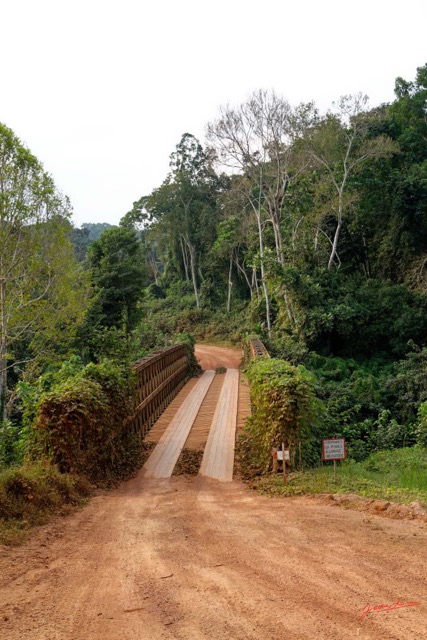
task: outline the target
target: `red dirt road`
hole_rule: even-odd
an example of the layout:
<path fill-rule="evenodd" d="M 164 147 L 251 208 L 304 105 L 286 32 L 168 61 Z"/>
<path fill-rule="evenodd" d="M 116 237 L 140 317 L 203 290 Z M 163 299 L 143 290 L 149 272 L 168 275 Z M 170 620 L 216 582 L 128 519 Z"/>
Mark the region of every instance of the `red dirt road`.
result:
<path fill-rule="evenodd" d="M 195 349 L 195 354 L 203 370 L 216 369 L 220 367 L 230 368 L 234 368 L 238 369 L 243 358 L 243 352 L 239 349 L 219 346 L 215 346 L 200 344 L 196 344 Z"/>
<path fill-rule="evenodd" d="M 427 604 L 426 528 L 415 523 L 365 517 L 358 512 L 318 505 L 303 499 L 273 499 L 256 495 L 239 483 L 221 484 L 214 481 L 180 478 L 153 481 L 136 478 L 115 491 L 95 497 L 86 508 L 45 528 L 19 549 L 2 549 L 0 556 L 0 637 L 4 640 L 136 640 L 148 639 L 217 640 L 352 640 L 356 639 L 413 640 L 426 638 Z M 418 601 L 421 605 L 387 612 L 371 612 L 363 621 L 359 618 L 366 604 L 390 604 L 399 601 Z"/>
<path fill-rule="evenodd" d="M 148 480 L 139 475 L 119 488 L 93 498 L 85 508 L 42 528 L 21 548 L 0 548 L 0 640 L 424 640 L 427 636 L 427 528 L 423 523 L 390 520 L 340 508 L 321 505 L 312 500 L 269 498 L 257 495 L 238 482 L 225 484 L 200 478 L 173 477 L 167 480 Z M 421 603 L 411 607 L 371 612 L 361 621 L 360 617 L 366 605 L 390 605 L 399 601 Z"/>

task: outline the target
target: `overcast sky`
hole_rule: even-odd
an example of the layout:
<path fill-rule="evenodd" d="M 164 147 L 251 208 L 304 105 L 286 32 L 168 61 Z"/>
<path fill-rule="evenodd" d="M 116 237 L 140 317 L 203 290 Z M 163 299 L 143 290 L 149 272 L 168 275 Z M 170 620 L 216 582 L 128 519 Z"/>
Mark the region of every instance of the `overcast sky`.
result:
<path fill-rule="evenodd" d="M 0 15 L 0 120 L 13 129 L 50 172 L 59 188 L 72 199 L 75 223 L 92 222 L 117 223 L 137 199 L 161 184 L 168 171 L 169 156 L 185 131 L 194 134 L 203 142 L 206 123 L 217 116 L 220 104 L 239 104 L 256 88 L 273 88 L 293 104 L 314 99 L 323 110 L 339 95 L 361 91 L 369 95 L 371 106 L 393 100 L 394 79 L 399 76 L 412 81 L 418 67 L 427 63 L 427 0 L 294 0 L 214 0 L 119 0 L 2 0 Z"/>

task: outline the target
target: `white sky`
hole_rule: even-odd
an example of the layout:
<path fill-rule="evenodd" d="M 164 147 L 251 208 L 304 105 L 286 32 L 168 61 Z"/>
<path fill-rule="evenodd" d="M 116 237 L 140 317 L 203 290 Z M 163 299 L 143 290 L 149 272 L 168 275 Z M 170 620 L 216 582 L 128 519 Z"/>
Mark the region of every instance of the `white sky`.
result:
<path fill-rule="evenodd" d="M 0 14 L 0 120 L 13 129 L 52 175 L 58 187 L 71 198 L 77 226 L 84 222 L 108 222 L 115 224 L 132 207 L 132 202 L 161 184 L 168 171 L 169 156 L 185 131 L 194 134 L 203 142 L 205 125 L 217 116 L 220 104 L 240 103 L 256 88 L 273 88 L 293 104 L 314 99 L 323 110 L 342 94 L 362 91 L 370 96 L 371 106 L 393 100 L 394 79 L 398 76 L 414 80 L 416 68 L 427 63 L 427 2 L 423 0 L 292 0 L 173 0 L 2 0 Z"/>

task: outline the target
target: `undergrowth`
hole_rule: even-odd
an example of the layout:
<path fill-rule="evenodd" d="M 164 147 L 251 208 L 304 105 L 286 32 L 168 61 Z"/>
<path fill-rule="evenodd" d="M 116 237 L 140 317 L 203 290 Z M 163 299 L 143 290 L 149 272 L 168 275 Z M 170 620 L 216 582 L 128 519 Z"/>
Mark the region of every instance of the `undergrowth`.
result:
<path fill-rule="evenodd" d="M 237 446 L 239 465 L 243 475 L 247 480 L 267 472 L 271 466 L 273 448 L 277 448 L 282 442 L 289 451 L 292 468 L 300 466 L 310 453 L 311 443 L 319 405 L 314 395 L 312 375 L 302 366 L 296 367 L 283 360 L 261 357 L 249 364 L 245 371 L 250 387 L 252 414 L 247 420 Z"/>
<path fill-rule="evenodd" d="M 138 467 L 140 460 L 140 438 L 133 432 L 130 417 L 133 413 L 135 381 L 127 368 L 106 361 L 99 364 L 90 364 L 84 367 L 76 365 L 71 371 L 68 362 L 64 365 L 66 370 L 40 378 L 35 386 L 23 395 L 24 415 L 27 423 L 26 438 L 27 457 L 34 460 L 46 458 L 58 467 L 61 472 L 83 475 L 96 484 L 109 484 L 126 477 Z"/>
<path fill-rule="evenodd" d="M 45 523 L 54 514 L 63 513 L 71 506 L 81 504 L 90 494 L 93 488 L 89 481 L 82 477 L 61 473 L 53 466 L 41 462 L 9 468 L 0 472 L 0 544 L 12 545 L 22 542 L 27 532 L 31 527 Z"/>
<path fill-rule="evenodd" d="M 335 482 L 332 464 L 325 465 L 321 467 L 293 473 L 288 476 L 288 481 L 284 485 L 283 476 L 278 474 L 259 477 L 251 485 L 263 494 L 290 496 L 309 494 L 338 493 L 351 493 L 368 498 L 389 500 L 408 504 L 416 500 L 427 504 L 427 450 L 418 446 L 389 451 L 383 451 L 372 454 L 362 462 L 349 461 L 338 464 L 336 481 Z"/>

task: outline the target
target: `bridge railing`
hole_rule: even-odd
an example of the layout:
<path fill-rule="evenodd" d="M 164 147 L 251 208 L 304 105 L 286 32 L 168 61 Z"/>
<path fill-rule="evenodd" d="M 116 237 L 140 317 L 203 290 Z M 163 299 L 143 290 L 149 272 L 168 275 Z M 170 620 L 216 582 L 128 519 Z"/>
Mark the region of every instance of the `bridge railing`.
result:
<path fill-rule="evenodd" d="M 254 359 L 261 356 L 270 357 L 270 355 L 267 350 L 263 343 L 258 339 L 252 339 L 249 341 L 250 355 L 250 359 Z"/>
<path fill-rule="evenodd" d="M 133 368 L 137 375 L 137 399 L 134 414 L 132 419 L 133 429 L 143 437 L 181 389 L 184 385 L 189 373 L 189 359 L 186 345 L 181 344 L 164 349 L 154 354 L 144 357 L 133 364 Z"/>

